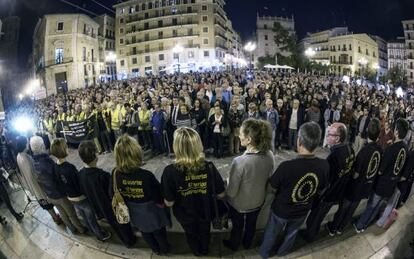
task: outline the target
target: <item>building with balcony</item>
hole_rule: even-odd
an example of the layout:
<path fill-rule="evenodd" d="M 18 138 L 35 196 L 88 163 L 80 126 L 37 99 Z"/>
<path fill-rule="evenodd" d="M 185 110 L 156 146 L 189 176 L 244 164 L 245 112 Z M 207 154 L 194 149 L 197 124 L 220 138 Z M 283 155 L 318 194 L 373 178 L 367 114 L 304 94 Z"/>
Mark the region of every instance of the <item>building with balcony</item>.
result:
<path fill-rule="evenodd" d="M 94 19 L 99 25 L 98 33 L 99 45 L 99 60 L 102 64 L 100 68 L 100 82 L 107 82 L 116 80 L 116 71 L 115 36 L 115 19 L 107 14 L 103 14 L 94 18 Z"/>
<path fill-rule="evenodd" d="M 405 43 L 406 50 L 407 64 L 407 75 L 408 83 L 410 84 L 414 84 L 414 20 L 404 20 L 406 21 L 402 21 L 404 31 Z"/>
<path fill-rule="evenodd" d="M 378 75 L 381 76 L 385 75 L 387 73 L 388 69 L 388 54 L 387 43 L 384 39 L 380 37 L 375 35 L 371 35 L 371 38 L 375 41 L 377 42 L 378 48 L 378 56 L 379 60 L 378 65 Z"/>
<path fill-rule="evenodd" d="M 99 81 L 101 64 L 100 59 L 98 33 L 99 24 L 87 15 L 81 14 L 53 14 L 46 15 L 37 22 L 33 37 L 33 51 L 32 55 L 35 74 L 40 80 L 41 86 L 45 87 L 47 95 L 58 93 L 63 93 L 69 90 L 93 85 Z"/>
<path fill-rule="evenodd" d="M 347 27 L 338 27 L 318 32 L 314 33 L 307 33 L 307 35 L 300 43 L 300 48 L 304 51 L 308 49 L 312 49 L 315 51 L 315 55 L 312 57 L 310 57 L 312 61 L 325 65 L 330 65 L 330 46 L 329 42 L 331 38 L 342 35 L 345 35 L 349 33 Z"/>
<path fill-rule="evenodd" d="M 378 43 L 372 38 L 366 34 L 354 34 L 349 32 L 347 27 L 340 27 L 315 33 L 308 33 L 306 37 L 300 42 L 304 50 L 311 49 L 314 51 L 312 56 L 307 56 L 311 61 L 330 66 L 331 72 L 340 75 L 348 75 L 353 76 L 367 70 L 364 69 L 372 69 L 379 70 L 379 52 Z"/>
<path fill-rule="evenodd" d="M 235 67 L 239 66 L 243 57 L 240 38 L 233 28 L 224 10 L 225 1 L 221 0 L 150 0 L 130 0 L 115 5 L 116 12 L 115 33 L 116 58 L 118 79 L 122 79 L 149 74 L 214 70 L 224 69 L 226 66 Z"/>
<path fill-rule="evenodd" d="M 254 53 L 254 59 L 255 63 L 257 62 L 259 57 L 273 56 L 277 53 L 284 56 L 289 56 L 290 54 L 289 52 L 280 50 L 283 46 L 276 44 L 275 38 L 277 37 L 277 33 L 273 30 L 276 22 L 278 23 L 291 34 L 295 34 L 295 25 L 294 18 L 277 17 L 267 16 L 261 16 L 257 15 L 256 28 L 256 35 L 257 47 Z"/>
<path fill-rule="evenodd" d="M 406 72 L 407 66 L 405 39 L 404 37 L 398 37 L 396 40 L 388 42 L 387 46 L 388 52 L 388 69 L 395 68 L 393 67 L 398 67 Z"/>

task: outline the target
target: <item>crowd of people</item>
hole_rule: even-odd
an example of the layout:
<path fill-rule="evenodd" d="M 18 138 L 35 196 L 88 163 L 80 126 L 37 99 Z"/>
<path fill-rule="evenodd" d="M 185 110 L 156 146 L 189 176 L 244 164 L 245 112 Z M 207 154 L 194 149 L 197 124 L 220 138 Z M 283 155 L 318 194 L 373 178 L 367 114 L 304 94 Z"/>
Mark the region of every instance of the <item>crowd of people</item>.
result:
<path fill-rule="evenodd" d="M 275 253 L 279 256 L 287 255 L 293 245 L 300 227 L 306 222 L 302 237 L 309 242 L 315 240 L 325 217 L 335 204 L 340 204 L 333 221 L 325 225 L 330 236 L 341 235 L 346 225 L 353 223 L 356 233 L 361 233 L 380 215 L 376 223 L 379 227 L 388 228 L 394 211 L 408 199 L 414 179 L 414 155 L 411 132 L 414 128 L 414 100 L 408 92 L 404 97 L 376 87 L 344 82 L 338 77 L 293 73 L 255 72 L 253 79 L 241 70 L 232 72 L 180 74 L 158 77 L 154 76 L 107 84 L 49 97 L 32 105 L 26 104 L 20 108 L 39 118 L 39 130 L 49 136 L 18 137 L 14 143 L 18 166 L 27 183 L 25 188 L 35 195 L 41 207 L 48 211 L 56 224 L 64 224 L 73 233 L 83 234 L 89 229 L 101 242 L 111 238 L 111 231 L 102 228 L 96 219 L 105 219 L 126 247 L 132 247 L 137 241 L 132 229 L 140 230 L 143 238 L 155 253 L 167 254 L 171 251 L 166 230 L 171 224 L 169 206 L 184 230 L 190 250 L 197 256 L 207 255 L 209 250 L 211 220 L 217 216 L 212 204 L 218 200 L 226 202 L 232 226 L 229 239 L 223 240 L 224 246 L 235 251 L 242 245 L 244 249 L 252 248 L 257 219 L 269 191 L 274 195 L 271 211 L 259 252 L 264 259 Z M 58 121 L 80 121 L 95 117 L 96 124 L 93 139 L 83 141 L 78 148 L 79 156 L 86 166 L 80 170 L 65 160 L 69 151 Z M 145 150 L 151 151 L 153 156 L 174 153 L 175 161 L 165 168 L 160 183 L 150 171 L 142 169 Z M 209 151 L 217 158 L 235 154 L 226 185 L 213 163 L 206 160 L 205 155 Z M 114 151 L 116 163 L 111 174 L 97 167 L 98 153 Z M 275 167 L 274 155 L 283 148 L 295 151 L 298 156 Z M 362 215 L 352 222 L 353 215 L 361 201 L 368 198 L 367 206 Z M 315 156 L 316 149 L 329 146 L 329 156 L 325 159 Z M 275 239 L 284 232 L 282 244 L 274 251 Z M 78 218 L 83 218 L 85 227 Z"/>

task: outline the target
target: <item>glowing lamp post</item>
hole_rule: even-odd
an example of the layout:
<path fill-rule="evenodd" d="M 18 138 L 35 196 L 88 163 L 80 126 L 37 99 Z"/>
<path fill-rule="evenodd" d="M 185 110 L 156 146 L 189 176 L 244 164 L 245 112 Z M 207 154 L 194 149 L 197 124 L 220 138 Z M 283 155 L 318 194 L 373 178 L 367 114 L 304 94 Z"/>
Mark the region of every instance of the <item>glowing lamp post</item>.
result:
<path fill-rule="evenodd" d="M 310 60 L 316 55 L 316 51 L 312 48 L 309 48 L 305 50 L 305 53 L 304 53 L 306 57 Z"/>
<path fill-rule="evenodd" d="M 368 60 L 364 57 L 361 57 L 358 61 L 358 62 L 361 67 L 361 76 L 362 80 L 364 76 L 364 69 L 367 64 L 368 64 Z"/>
<path fill-rule="evenodd" d="M 184 50 L 184 48 L 180 45 L 177 44 L 172 50 L 173 54 L 176 55 L 177 55 L 178 71 L 179 74 L 180 72 L 180 52 L 181 54 Z"/>
<path fill-rule="evenodd" d="M 248 52 L 249 52 L 250 56 L 250 66 L 249 64 L 250 71 L 251 73 L 252 65 L 252 58 L 253 60 L 252 54 L 254 50 L 255 50 L 257 46 L 256 43 L 252 42 L 248 42 L 244 47 L 244 50 Z"/>

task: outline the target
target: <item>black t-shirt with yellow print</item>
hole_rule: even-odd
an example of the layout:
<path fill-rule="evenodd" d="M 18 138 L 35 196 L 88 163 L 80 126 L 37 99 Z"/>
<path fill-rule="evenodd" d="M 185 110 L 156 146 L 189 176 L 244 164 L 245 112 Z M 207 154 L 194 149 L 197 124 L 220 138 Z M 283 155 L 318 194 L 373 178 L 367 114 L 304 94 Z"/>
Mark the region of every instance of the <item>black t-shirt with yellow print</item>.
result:
<path fill-rule="evenodd" d="M 329 165 L 326 160 L 320 159 L 314 156 L 299 156 L 298 158 L 288 161 L 282 162 L 270 179 L 271 186 L 276 189 L 276 194 L 272 206 L 273 213 L 279 217 L 286 219 L 305 217 L 311 208 L 313 201 L 320 191 L 326 188 L 328 181 Z"/>
<path fill-rule="evenodd" d="M 147 202 L 152 201 L 158 204 L 162 204 L 163 202 L 161 191 L 161 187 L 159 182 L 151 172 L 140 168 L 135 171 L 126 173 L 116 172 L 116 180 L 118 188 L 125 201 L 137 203 L 143 203 Z"/>
<path fill-rule="evenodd" d="M 219 194 L 225 191 L 222 177 L 214 166 L 212 172 L 208 173 L 208 162 L 206 162 L 204 167 L 198 173 L 190 174 L 183 171 L 174 164 L 167 166 L 164 170 L 161 181 L 164 198 L 168 201 L 174 201 L 173 211 L 175 216 L 180 223 L 190 222 L 196 219 L 209 221 L 211 216 L 210 213 L 210 207 L 213 194 L 212 185 L 213 180 L 215 184 L 215 194 Z"/>

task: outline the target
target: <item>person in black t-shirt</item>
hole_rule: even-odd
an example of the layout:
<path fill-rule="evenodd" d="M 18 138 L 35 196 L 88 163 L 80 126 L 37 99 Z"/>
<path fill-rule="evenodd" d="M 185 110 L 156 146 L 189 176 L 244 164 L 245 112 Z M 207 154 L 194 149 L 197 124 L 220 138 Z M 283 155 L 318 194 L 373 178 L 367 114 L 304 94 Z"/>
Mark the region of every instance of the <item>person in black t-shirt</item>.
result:
<path fill-rule="evenodd" d="M 341 234 L 346 225 L 351 221 L 353 214 L 357 208 L 361 200 L 368 198 L 372 191 L 372 188 L 378 173 L 382 152 L 381 146 L 377 143 L 381 128 L 380 122 L 378 119 L 374 119 L 369 122 L 367 129 L 368 143 L 359 152 L 354 163 L 352 176 L 346 187 L 344 199 L 339 204 L 339 208 L 334 217 L 333 222 L 329 222 L 326 226 L 330 235 Z"/>
<path fill-rule="evenodd" d="M 91 141 L 83 141 L 79 146 L 78 150 L 80 158 L 87 165 L 79 171 L 79 178 L 81 191 L 83 192 L 88 199 L 92 207 L 97 215 L 105 217 L 106 219 L 122 242 L 129 248 L 133 246 L 136 242 L 136 238 L 133 234 L 131 226 L 128 224 L 119 224 L 114 215 L 111 202 L 112 196 L 110 193 L 111 179 L 111 175 L 107 172 L 97 167 L 98 158 L 95 144 Z"/>
<path fill-rule="evenodd" d="M 374 187 L 374 193 L 371 195 L 366 208 L 364 212 L 357 222 L 353 225 L 357 233 L 363 232 L 371 222 L 377 215 L 383 202 L 391 200 L 395 196 L 399 196 L 399 190 L 396 188 L 400 179 L 400 173 L 401 173 L 405 163 L 407 155 L 407 148 L 403 141 L 408 131 L 409 127 L 408 122 L 404 119 L 398 119 L 395 124 L 394 137 L 395 135 L 395 142 L 384 151 L 376 183 Z M 383 216 L 392 210 L 393 204 L 389 204 L 385 210 Z"/>
<path fill-rule="evenodd" d="M 264 234 L 264 240 L 260 248 L 259 252 L 262 258 L 268 258 L 271 251 L 275 244 L 276 238 L 282 231 L 286 230 L 283 243 L 277 250 L 277 256 L 283 256 L 287 254 L 294 243 L 299 227 L 303 224 L 315 198 L 327 186 L 328 182 L 329 165 L 326 160 L 315 157 L 315 149 L 318 147 L 321 136 L 321 130 L 319 125 L 314 122 L 309 122 L 302 125 L 299 130 L 297 144 L 297 149 L 299 154 L 298 158 L 288 161 L 282 162 L 271 177 L 270 182 L 271 186 L 276 189 L 276 194 L 272 206 L 271 214 Z"/>
<path fill-rule="evenodd" d="M 58 160 L 56 167 L 56 171 L 62 183 L 62 187 L 66 193 L 68 199 L 73 205 L 77 213 L 84 219 L 87 226 L 90 231 L 94 233 L 98 240 L 103 241 L 108 240 L 111 236 L 110 232 L 106 232 L 98 225 L 95 214 L 85 195 L 81 191 L 79 179 L 79 175 L 78 171 L 74 165 L 66 161 L 67 153 L 67 145 L 64 139 L 58 138 L 53 140 L 51 147 L 51 155 L 55 156 Z"/>
<path fill-rule="evenodd" d="M 329 128 L 327 134 L 327 143 L 330 148 L 331 152 L 327 158 L 330 167 L 329 176 L 329 187 L 318 201 L 314 205 L 306 222 L 307 228 L 304 238 L 310 242 L 314 240 L 320 229 L 321 223 L 331 208 L 334 204 L 340 202 L 343 198 L 346 186 L 349 179 L 355 156 L 351 146 L 346 142 L 347 134 L 346 126 L 342 123 L 333 123 Z"/>
<path fill-rule="evenodd" d="M 401 180 L 398 184 L 399 192 L 400 190 L 401 194 L 398 204 L 398 207 L 402 206 L 407 200 L 411 191 L 413 185 L 414 179 L 414 150 L 412 146 L 411 149 L 408 155 L 403 171 L 401 175 Z"/>
<path fill-rule="evenodd" d="M 143 238 L 156 254 L 164 253 L 169 253 L 170 247 L 167 240 L 166 227 L 171 224 L 165 210 L 161 192 L 161 188 L 160 184 L 152 173 L 141 168 L 143 156 L 143 152 L 136 139 L 125 134 L 118 139 L 115 148 L 116 167 L 113 172 L 115 181 L 112 182 L 117 188 L 120 193 L 123 197 L 128 207 L 132 226 L 138 228 L 141 232 Z"/>
<path fill-rule="evenodd" d="M 199 135 L 194 129 L 183 127 L 175 131 L 173 147 L 176 158 L 175 163 L 168 166 L 164 169 L 161 182 L 164 197 L 164 201 L 167 206 L 172 207 L 175 216 L 184 229 L 189 246 L 194 255 L 198 256 L 203 255 L 207 255 L 210 241 L 210 231 L 211 219 L 210 206 L 212 197 L 217 195 L 218 198 L 224 198 L 225 194 L 224 183 L 217 169 L 212 164 L 212 170 L 208 169 L 208 162 L 205 162 L 202 143 Z M 215 186 L 215 193 L 213 193 L 213 183 Z"/>

